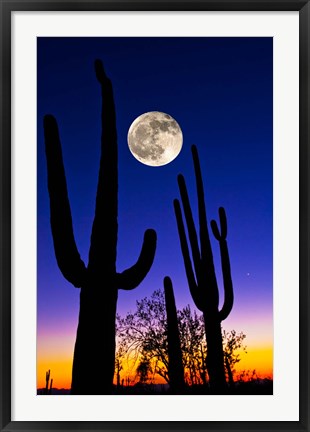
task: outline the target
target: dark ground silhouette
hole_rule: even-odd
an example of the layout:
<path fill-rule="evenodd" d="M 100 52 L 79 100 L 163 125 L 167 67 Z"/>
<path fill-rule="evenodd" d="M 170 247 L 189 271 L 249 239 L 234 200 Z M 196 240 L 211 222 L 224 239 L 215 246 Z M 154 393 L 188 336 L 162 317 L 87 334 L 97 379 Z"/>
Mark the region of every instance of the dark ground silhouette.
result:
<path fill-rule="evenodd" d="M 273 395 L 273 381 L 270 379 L 264 378 L 266 379 L 257 379 L 250 381 L 236 382 L 233 388 L 227 387 L 223 394 L 230 395 Z M 120 386 L 122 387 L 113 386 L 112 390 L 112 394 L 119 395 L 166 395 L 168 396 L 177 393 L 175 391 L 171 391 L 168 384 L 138 384 L 131 386 Z M 190 387 L 186 387 L 178 394 L 187 395 L 212 395 L 214 394 L 210 388 L 202 385 L 195 385 Z M 70 395 L 70 389 L 61 389 L 53 388 L 50 395 Z M 38 389 L 36 394 L 40 395 L 44 394 L 44 389 Z"/>

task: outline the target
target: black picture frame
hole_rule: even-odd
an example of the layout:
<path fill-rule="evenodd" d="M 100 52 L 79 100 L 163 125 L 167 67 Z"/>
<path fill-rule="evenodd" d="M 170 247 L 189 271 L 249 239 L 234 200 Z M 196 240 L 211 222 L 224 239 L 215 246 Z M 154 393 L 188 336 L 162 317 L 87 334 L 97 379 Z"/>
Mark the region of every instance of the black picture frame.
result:
<path fill-rule="evenodd" d="M 198 1 L 182 0 L 170 1 L 154 0 L 149 1 L 137 0 L 122 1 L 116 0 L 112 1 L 98 0 L 89 1 L 81 0 L 68 1 L 32 0 L 0 0 L 1 56 L 1 105 L 0 128 L 1 134 L 0 157 L 1 168 L 0 211 L 1 220 L 0 229 L 0 276 L 1 280 L 0 299 L 1 317 L 0 328 L 0 419 L 2 431 L 21 431 L 32 430 L 37 431 L 98 430 L 113 431 L 139 430 L 162 431 L 182 430 L 221 431 L 269 431 L 273 430 L 310 431 L 309 412 L 309 308 L 309 176 L 309 130 L 310 126 L 309 111 L 309 76 L 310 72 L 309 39 L 310 6 L 308 0 L 204 0 Z M 299 11 L 300 39 L 299 57 L 300 79 L 299 101 L 300 113 L 299 127 L 300 133 L 299 150 L 300 184 L 299 233 L 300 255 L 299 267 L 300 275 L 299 293 L 300 297 L 299 306 L 300 317 L 299 326 L 299 344 L 300 348 L 299 359 L 299 421 L 294 422 L 276 421 L 249 421 L 227 422 L 222 421 L 202 422 L 168 422 L 160 421 L 142 422 L 136 421 L 94 422 L 58 421 L 52 422 L 32 421 L 28 422 L 18 421 L 11 421 L 11 218 L 11 40 L 11 12 L 16 11 L 124 11 L 280 11 Z"/>

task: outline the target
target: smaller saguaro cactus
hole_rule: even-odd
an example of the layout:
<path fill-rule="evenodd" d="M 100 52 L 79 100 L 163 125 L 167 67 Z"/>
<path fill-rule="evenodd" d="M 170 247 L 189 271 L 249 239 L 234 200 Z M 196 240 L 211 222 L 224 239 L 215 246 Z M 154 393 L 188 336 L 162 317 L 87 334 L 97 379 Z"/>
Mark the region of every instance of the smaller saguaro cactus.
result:
<path fill-rule="evenodd" d="M 219 290 L 214 266 L 213 255 L 210 241 L 204 196 L 203 185 L 197 149 L 196 146 L 192 146 L 192 153 L 195 173 L 198 202 L 199 228 L 199 238 L 195 225 L 184 177 L 179 174 L 178 181 L 188 233 L 189 243 L 188 245 L 180 204 L 178 200 L 174 200 L 174 206 L 181 247 L 189 288 L 196 307 L 203 312 L 206 333 L 207 349 L 207 366 L 211 389 L 215 392 L 222 392 L 226 387 L 226 383 L 221 328 L 221 322 L 227 318 L 232 309 L 234 300 L 229 257 L 226 239 L 227 233 L 227 222 L 224 208 L 219 208 L 220 229 L 215 221 L 211 222 L 212 231 L 220 246 L 224 291 L 224 304 L 219 310 Z M 189 250 L 189 244 L 191 248 L 191 256 Z"/>
<path fill-rule="evenodd" d="M 51 394 L 52 390 L 53 383 L 53 379 L 50 380 L 50 371 L 49 369 L 46 373 L 46 384 L 44 392 L 45 395 Z"/>
<path fill-rule="evenodd" d="M 167 275 L 164 280 L 165 303 L 167 316 L 168 344 L 168 349 L 169 365 L 168 372 L 170 388 L 171 392 L 175 393 L 179 393 L 183 390 L 185 385 L 184 378 L 184 372 L 182 360 L 182 355 L 178 325 L 177 312 L 172 282 L 170 278 Z"/>

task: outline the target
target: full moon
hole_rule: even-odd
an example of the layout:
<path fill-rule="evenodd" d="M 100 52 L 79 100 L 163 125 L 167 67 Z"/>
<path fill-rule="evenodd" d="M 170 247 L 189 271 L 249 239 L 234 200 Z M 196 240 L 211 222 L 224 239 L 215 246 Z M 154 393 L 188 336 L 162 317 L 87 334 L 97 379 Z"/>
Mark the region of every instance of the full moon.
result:
<path fill-rule="evenodd" d="M 128 132 L 128 145 L 131 152 L 136 159 L 142 163 L 151 166 L 160 166 L 168 164 L 177 157 L 181 150 L 183 141 L 183 137 L 181 129 L 176 120 L 166 113 L 154 111 L 145 113 L 136 118 L 131 125 Z"/>

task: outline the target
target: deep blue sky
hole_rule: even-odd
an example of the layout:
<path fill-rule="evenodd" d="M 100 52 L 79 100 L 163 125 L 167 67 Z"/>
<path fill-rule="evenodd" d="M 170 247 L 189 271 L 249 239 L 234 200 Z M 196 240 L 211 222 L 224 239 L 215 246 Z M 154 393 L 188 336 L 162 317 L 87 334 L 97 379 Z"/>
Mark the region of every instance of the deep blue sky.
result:
<path fill-rule="evenodd" d="M 145 229 L 153 228 L 157 231 L 158 243 L 154 265 L 142 284 L 135 291 L 119 293 L 118 312 L 122 314 L 134 309 L 136 299 L 149 295 L 156 289 L 161 288 L 164 276 L 169 275 L 173 280 L 177 306 L 193 305 L 188 289 L 173 208 L 173 199 L 179 197 L 176 175 L 181 172 L 185 177 L 193 209 L 196 215 L 195 181 L 190 149 L 193 143 L 198 147 L 205 188 L 205 196 L 209 221 L 217 216 L 218 206 L 225 206 L 228 219 L 228 240 L 235 291 L 235 305 L 231 315 L 243 330 L 247 320 L 264 319 L 272 314 L 272 120 L 272 69 L 273 57 L 272 38 L 54 38 L 38 38 L 38 140 L 38 329 L 44 333 L 47 328 L 60 332 L 70 323 L 75 326 L 78 314 L 79 292 L 64 279 L 56 265 L 49 222 L 49 212 L 43 132 L 43 115 L 50 113 L 58 119 L 76 240 L 82 258 L 87 262 L 90 236 L 94 210 L 100 152 L 100 130 L 101 98 L 100 87 L 95 76 L 93 63 L 96 58 L 102 59 L 107 75 L 111 78 L 114 90 L 117 117 L 119 162 L 119 234 L 117 267 L 120 272 L 135 262 L 139 254 Z M 127 132 L 133 120 L 146 111 L 161 111 L 169 114 L 177 120 L 183 132 L 183 147 L 179 156 L 170 164 L 160 167 L 148 167 L 138 162 L 130 153 L 127 143 Z M 218 243 L 213 241 L 214 260 L 219 263 Z M 218 286 L 222 287 L 221 271 L 218 266 Z"/>

